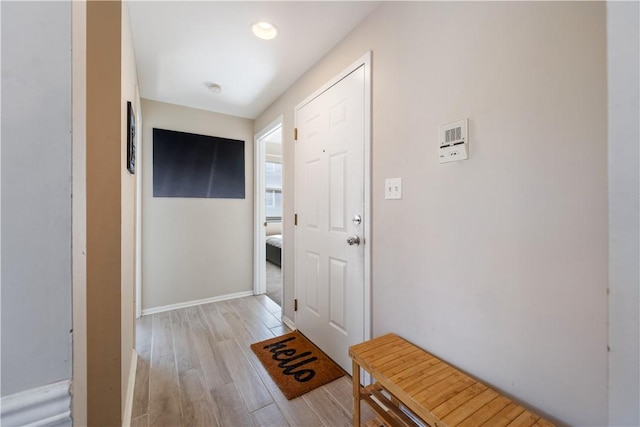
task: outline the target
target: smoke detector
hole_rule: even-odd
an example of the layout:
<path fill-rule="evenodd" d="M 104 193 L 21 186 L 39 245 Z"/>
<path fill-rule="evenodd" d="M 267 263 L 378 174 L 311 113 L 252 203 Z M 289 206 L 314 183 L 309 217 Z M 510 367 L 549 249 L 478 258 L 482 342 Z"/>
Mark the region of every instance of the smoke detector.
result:
<path fill-rule="evenodd" d="M 222 92 L 222 86 L 216 83 L 209 82 L 205 82 L 204 84 L 209 90 L 210 91 L 215 94 L 218 94 Z"/>

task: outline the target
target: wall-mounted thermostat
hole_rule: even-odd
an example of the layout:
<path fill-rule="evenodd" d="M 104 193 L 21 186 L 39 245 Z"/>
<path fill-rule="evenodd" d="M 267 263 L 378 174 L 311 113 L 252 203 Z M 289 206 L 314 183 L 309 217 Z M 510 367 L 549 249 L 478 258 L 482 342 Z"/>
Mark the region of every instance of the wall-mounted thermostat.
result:
<path fill-rule="evenodd" d="M 469 151 L 468 146 L 469 142 L 468 133 L 468 119 L 464 119 L 440 127 L 439 152 L 439 157 L 440 163 L 450 162 L 468 159 L 468 155 Z"/>

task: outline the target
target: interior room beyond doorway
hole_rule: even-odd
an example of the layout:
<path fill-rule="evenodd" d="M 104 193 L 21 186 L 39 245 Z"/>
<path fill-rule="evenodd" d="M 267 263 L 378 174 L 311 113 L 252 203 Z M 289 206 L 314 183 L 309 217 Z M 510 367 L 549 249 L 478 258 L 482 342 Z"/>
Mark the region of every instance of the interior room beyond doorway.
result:
<path fill-rule="evenodd" d="M 276 303 L 282 305 L 283 280 L 282 275 L 283 246 L 282 241 L 283 220 L 282 209 L 283 204 L 282 183 L 282 128 L 281 121 L 276 121 L 256 137 L 256 173 L 257 181 L 256 190 L 257 194 L 256 201 L 256 230 L 257 234 L 255 242 L 256 246 L 256 294 L 264 293 Z"/>

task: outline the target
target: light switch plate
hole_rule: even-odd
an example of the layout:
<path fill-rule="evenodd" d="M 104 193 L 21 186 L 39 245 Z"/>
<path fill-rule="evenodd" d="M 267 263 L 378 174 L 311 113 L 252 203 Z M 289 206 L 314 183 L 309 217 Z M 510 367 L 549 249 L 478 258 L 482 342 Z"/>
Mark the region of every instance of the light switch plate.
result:
<path fill-rule="evenodd" d="M 385 199 L 402 199 L 402 178 L 390 178 L 385 180 Z"/>

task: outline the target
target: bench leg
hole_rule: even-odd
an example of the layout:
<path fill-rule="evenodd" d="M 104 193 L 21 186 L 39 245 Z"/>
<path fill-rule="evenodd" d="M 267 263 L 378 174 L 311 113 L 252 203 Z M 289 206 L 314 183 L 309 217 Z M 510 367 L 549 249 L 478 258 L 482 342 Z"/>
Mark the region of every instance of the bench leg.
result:
<path fill-rule="evenodd" d="M 354 360 L 352 364 L 352 369 L 353 377 L 352 375 L 353 385 L 353 396 L 354 400 L 353 419 L 353 427 L 360 427 L 360 404 L 361 398 L 360 375 L 360 367 Z"/>

